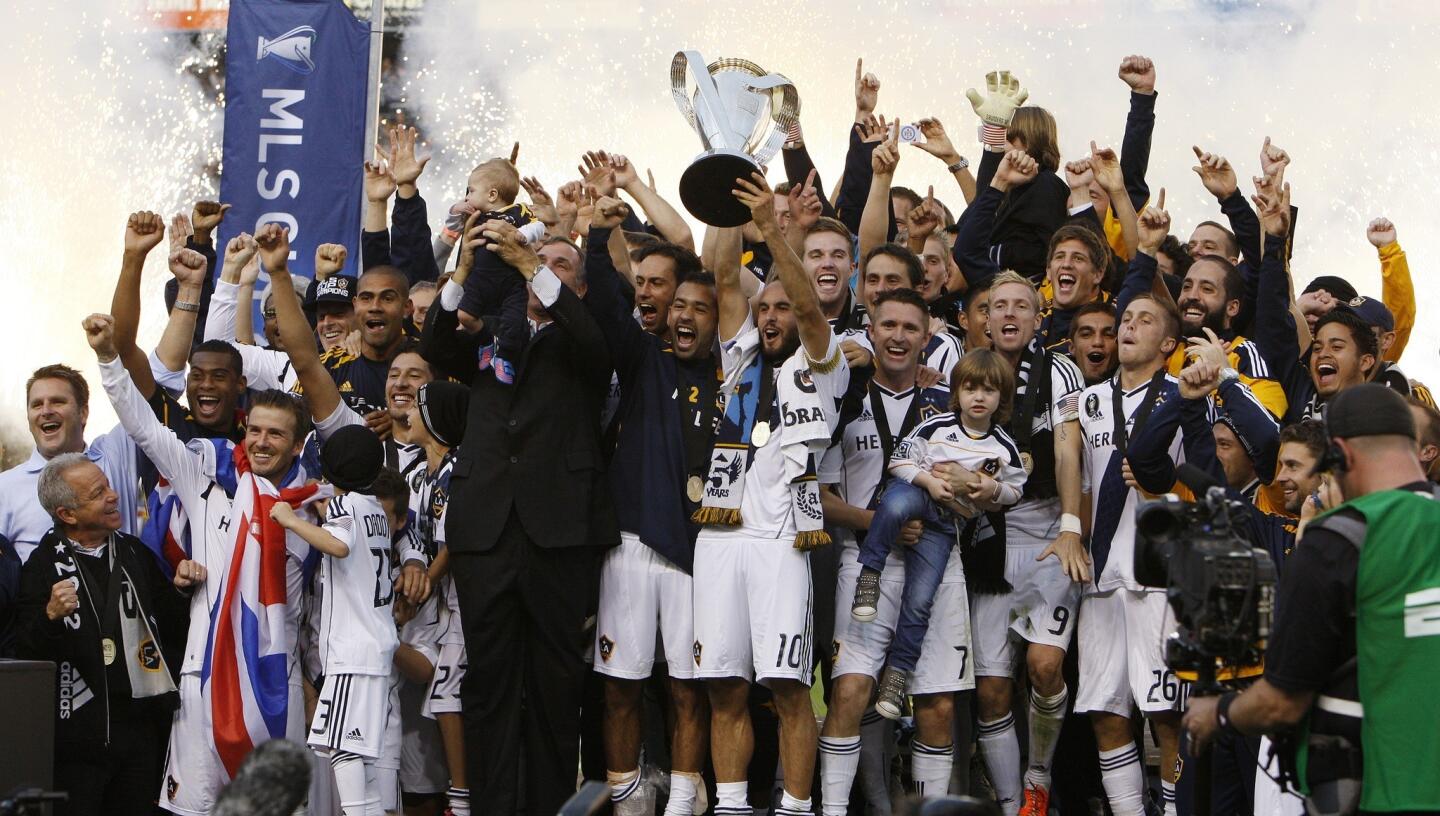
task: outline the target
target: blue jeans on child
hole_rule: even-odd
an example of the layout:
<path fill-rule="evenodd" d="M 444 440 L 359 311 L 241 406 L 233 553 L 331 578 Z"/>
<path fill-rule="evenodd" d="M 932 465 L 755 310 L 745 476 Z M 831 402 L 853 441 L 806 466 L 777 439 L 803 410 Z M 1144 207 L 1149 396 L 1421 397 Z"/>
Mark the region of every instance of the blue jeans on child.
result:
<path fill-rule="evenodd" d="M 914 671 L 928 626 L 931 608 L 956 539 L 953 517 L 939 508 L 926 491 L 900 479 L 893 479 L 886 484 L 865 538 L 860 546 L 859 561 L 862 566 L 883 572 L 887 556 L 902 526 L 909 521 L 919 519 L 924 525 L 920 539 L 915 545 L 903 548 L 905 576 L 900 612 L 886 664 L 905 671 Z"/>

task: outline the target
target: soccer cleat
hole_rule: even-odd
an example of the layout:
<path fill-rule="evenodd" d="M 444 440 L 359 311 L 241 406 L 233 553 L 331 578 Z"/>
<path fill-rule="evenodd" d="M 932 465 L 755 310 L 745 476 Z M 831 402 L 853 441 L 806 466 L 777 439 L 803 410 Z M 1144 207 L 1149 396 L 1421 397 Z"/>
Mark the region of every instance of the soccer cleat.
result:
<path fill-rule="evenodd" d="M 902 717 L 905 697 L 905 691 L 908 680 L 908 672 L 887 666 L 882 674 L 879 684 L 877 697 L 874 707 L 877 713 L 890 720 L 898 720 Z"/>
<path fill-rule="evenodd" d="M 1048 812 L 1049 796 L 1048 790 L 1037 785 L 1027 785 L 1023 797 L 1023 802 L 1018 816 L 1047 816 Z"/>
<path fill-rule="evenodd" d="M 880 597 L 880 573 L 867 569 L 863 569 L 857 579 L 851 613 L 854 620 L 861 622 L 870 622 L 876 619 L 878 612 L 878 604 Z"/>

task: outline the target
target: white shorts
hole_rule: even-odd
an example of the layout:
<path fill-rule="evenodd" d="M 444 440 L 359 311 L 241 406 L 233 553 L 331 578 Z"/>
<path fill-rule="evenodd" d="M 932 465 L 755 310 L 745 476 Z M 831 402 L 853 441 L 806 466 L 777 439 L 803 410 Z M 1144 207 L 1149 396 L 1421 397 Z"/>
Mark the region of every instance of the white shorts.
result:
<path fill-rule="evenodd" d="M 1082 598 L 1080 606 L 1079 625 L 1079 685 L 1075 702 L 1076 713 L 1099 711 L 1129 717 L 1134 704 L 1143 712 L 1160 712 L 1176 710 L 1180 695 L 1179 682 L 1164 661 L 1164 637 L 1176 627 L 1164 590 L 1137 591 L 1120 588 Z"/>
<path fill-rule="evenodd" d="M 621 532 L 621 545 L 606 554 L 602 569 L 594 646 L 595 670 L 604 675 L 626 679 L 644 679 L 651 675 L 655 659 L 657 632 L 661 637 L 669 675 L 677 679 L 691 679 L 696 671 L 693 660 L 694 624 L 693 578 L 632 534 Z"/>
<path fill-rule="evenodd" d="M 857 548 L 848 544 L 841 551 L 836 594 L 832 675 L 861 674 L 877 678 L 884 666 L 898 619 L 904 584 L 903 561 L 898 570 L 890 559 L 881 575 L 881 590 L 876 619 L 867 623 L 855 622 L 851 615 L 856 580 L 861 572 Z M 937 590 L 918 661 L 907 685 L 907 693 L 914 695 L 937 694 L 973 689 L 975 684 L 967 593 L 962 570 L 955 570 L 963 579 L 951 580 L 949 569 Z"/>
<path fill-rule="evenodd" d="M 162 808 L 182 816 L 203 816 L 211 811 L 216 796 L 228 780 L 213 745 L 212 722 L 209 707 L 202 696 L 200 677 L 196 674 L 181 675 L 179 687 L 180 705 L 172 717 L 164 776 L 158 802 Z"/>
<path fill-rule="evenodd" d="M 413 618 L 399 629 L 399 642 L 409 646 L 419 652 L 433 665 L 438 661 L 438 657 L 446 612 L 442 600 L 437 593 L 432 592 L 431 596 L 420 606 Z"/>
<path fill-rule="evenodd" d="M 708 531 L 701 532 L 696 543 L 694 563 L 694 619 L 695 639 L 692 656 L 698 669 L 693 676 L 703 679 L 735 677 L 751 680 L 792 679 L 810 685 L 813 676 L 812 589 L 808 553 L 794 549 L 791 538 L 743 539 L 728 533 L 717 539 Z"/>
<path fill-rule="evenodd" d="M 1013 677 L 1018 655 L 1014 635 L 1028 642 L 1068 649 L 1075 629 L 1080 587 L 1067 576 L 1058 558 L 1051 556 L 1040 562 L 1035 560 L 1049 546 L 1007 546 L 1005 576 L 1013 591 L 1003 595 L 973 595 L 971 607 L 976 673 L 981 676 Z"/>
<path fill-rule="evenodd" d="M 429 693 L 428 685 L 402 681 L 399 693 L 402 728 L 399 779 L 401 789 L 407 793 L 427 794 L 444 792 L 448 788 L 449 776 L 441 735 L 436 721 L 423 715 L 422 710 Z"/>
<path fill-rule="evenodd" d="M 466 669 L 466 651 L 464 645 L 445 643 L 440 648 L 439 657 L 435 664 L 435 670 L 423 709 L 423 715 L 432 719 L 439 713 L 462 713 L 462 706 L 460 692 Z"/>
<path fill-rule="evenodd" d="M 389 677 L 384 675 L 337 674 L 327 676 L 320 691 L 308 741 L 312 747 L 353 753 L 366 758 L 376 759 L 380 756 L 389 710 Z"/>

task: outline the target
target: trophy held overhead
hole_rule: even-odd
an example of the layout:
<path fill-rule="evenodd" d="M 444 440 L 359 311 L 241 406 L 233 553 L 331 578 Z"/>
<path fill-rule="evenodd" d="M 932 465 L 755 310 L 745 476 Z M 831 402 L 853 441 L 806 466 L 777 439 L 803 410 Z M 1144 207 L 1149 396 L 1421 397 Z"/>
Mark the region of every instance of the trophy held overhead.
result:
<path fill-rule="evenodd" d="M 780 74 L 769 74 L 751 61 L 726 57 L 707 64 L 697 51 L 681 51 L 674 56 L 671 69 L 672 91 L 678 107 L 699 135 L 705 149 L 685 171 L 680 181 L 680 196 L 685 208 L 700 221 L 716 227 L 738 227 L 750 221 L 750 211 L 731 194 L 736 178 L 746 178 L 776 155 L 800 111 L 799 97 L 792 82 Z"/>

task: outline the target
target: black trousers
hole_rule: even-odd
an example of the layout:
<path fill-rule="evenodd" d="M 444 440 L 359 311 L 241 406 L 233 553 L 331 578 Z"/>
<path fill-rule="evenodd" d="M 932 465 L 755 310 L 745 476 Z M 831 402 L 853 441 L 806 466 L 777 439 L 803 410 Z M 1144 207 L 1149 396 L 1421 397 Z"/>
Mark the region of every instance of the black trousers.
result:
<path fill-rule="evenodd" d="M 526 534 L 513 510 L 494 548 L 482 553 L 452 552 L 451 567 L 460 605 L 467 652 L 467 671 L 461 690 L 465 730 L 468 783 L 479 812 L 501 816 L 523 812 L 537 816 L 554 814 L 575 790 L 579 755 L 580 712 L 586 667 L 583 661 L 585 619 L 598 588 L 601 549 L 588 547 L 553 549 L 541 548 Z"/>
<path fill-rule="evenodd" d="M 55 816 L 108 816 L 112 814 L 146 814 L 154 812 L 160 791 L 162 768 L 159 762 L 163 726 L 144 717 L 121 714 L 112 720 L 109 745 L 99 749 L 57 751 L 55 769 L 55 788 L 69 794 L 69 803 L 55 805 Z"/>

